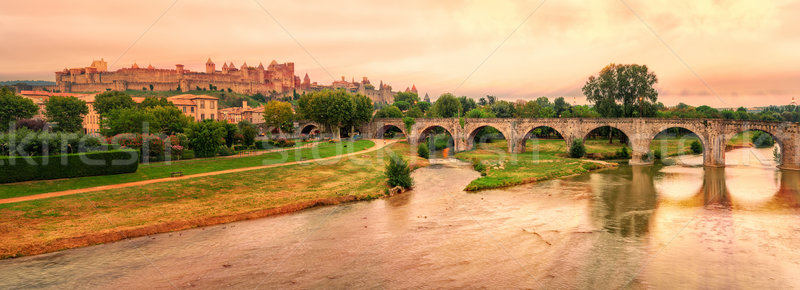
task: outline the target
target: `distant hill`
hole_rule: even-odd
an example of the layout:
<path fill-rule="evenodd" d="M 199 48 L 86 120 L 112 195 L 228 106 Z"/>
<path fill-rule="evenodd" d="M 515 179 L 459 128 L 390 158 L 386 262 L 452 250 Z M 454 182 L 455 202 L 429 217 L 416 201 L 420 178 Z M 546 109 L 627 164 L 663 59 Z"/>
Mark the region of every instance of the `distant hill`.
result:
<path fill-rule="evenodd" d="M 51 81 L 35 80 L 14 80 L 10 81 L 0 81 L 0 85 L 14 85 L 18 83 L 22 83 L 33 86 L 49 86 L 54 85 L 57 83 Z"/>

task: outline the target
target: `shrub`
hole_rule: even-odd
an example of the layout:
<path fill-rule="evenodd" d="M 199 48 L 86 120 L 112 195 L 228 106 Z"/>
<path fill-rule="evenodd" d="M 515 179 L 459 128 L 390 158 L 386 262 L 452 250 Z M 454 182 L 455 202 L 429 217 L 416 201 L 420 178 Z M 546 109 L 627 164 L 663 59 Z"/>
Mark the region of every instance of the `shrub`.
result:
<path fill-rule="evenodd" d="M 246 145 L 234 145 L 234 151 L 241 151 L 248 150 L 248 146 Z"/>
<path fill-rule="evenodd" d="M 774 146 L 775 141 L 770 134 L 762 132 L 763 131 L 755 131 L 753 135 L 751 136 L 751 140 L 753 144 L 756 148 L 768 148 Z"/>
<path fill-rule="evenodd" d="M 418 149 L 417 150 L 418 156 L 427 159 L 429 159 L 430 155 L 430 151 L 428 147 L 428 144 L 423 142 L 418 145 Z"/>
<path fill-rule="evenodd" d="M 574 139 L 570 147 L 569 156 L 570 157 L 575 158 L 579 158 L 583 157 L 586 153 L 586 150 L 582 139 Z"/>
<path fill-rule="evenodd" d="M 20 155 L 40 156 L 97 151 L 104 151 L 108 149 L 103 146 L 100 138 L 94 136 L 71 133 L 34 132 L 25 128 L 13 132 L 0 134 L 0 155 L 7 155 L 11 156 Z"/>
<path fill-rule="evenodd" d="M 699 141 L 695 140 L 690 144 L 690 148 L 691 152 L 695 154 L 699 154 L 703 152 L 703 147 L 701 143 Z"/>
<path fill-rule="evenodd" d="M 218 154 L 221 156 L 229 156 L 235 154 L 234 150 L 227 146 L 223 146 L 225 145 L 219 147 Z"/>
<path fill-rule="evenodd" d="M 8 157 L 4 156 L 0 157 L 0 183 L 16 182 L 34 180 L 41 180 L 115 174 L 130 173 L 135 172 L 138 167 L 138 150 L 124 149 L 123 150 L 101 151 L 58 155 L 25 157 L 19 156 Z"/>
<path fill-rule="evenodd" d="M 390 187 L 400 186 L 404 188 L 410 188 L 412 185 L 412 180 L 410 176 L 410 169 L 406 161 L 402 157 L 395 155 L 391 155 L 389 162 L 386 166 L 386 176 L 388 179 L 388 183 Z"/>
<path fill-rule="evenodd" d="M 186 134 L 190 142 L 190 146 L 195 152 L 196 156 L 201 157 L 211 157 L 216 155 L 217 151 L 224 142 L 228 132 L 226 129 L 225 123 L 207 119 L 201 122 L 193 122 L 186 130 Z"/>
<path fill-rule="evenodd" d="M 662 159 L 662 152 L 659 150 L 654 150 L 653 152 L 652 150 L 652 155 L 654 159 Z"/>
<path fill-rule="evenodd" d="M 295 142 L 284 138 L 280 138 L 276 139 L 268 140 L 268 144 L 274 147 L 291 147 L 295 146 Z"/>
<path fill-rule="evenodd" d="M 626 158 L 630 158 L 630 154 L 627 149 L 627 147 L 621 147 L 616 153 L 616 157 L 621 159 Z"/>
<path fill-rule="evenodd" d="M 481 176 L 487 176 L 486 167 L 479 159 L 475 158 L 472 160 L 473 169 L 478 172 L 481 173 Z"/>

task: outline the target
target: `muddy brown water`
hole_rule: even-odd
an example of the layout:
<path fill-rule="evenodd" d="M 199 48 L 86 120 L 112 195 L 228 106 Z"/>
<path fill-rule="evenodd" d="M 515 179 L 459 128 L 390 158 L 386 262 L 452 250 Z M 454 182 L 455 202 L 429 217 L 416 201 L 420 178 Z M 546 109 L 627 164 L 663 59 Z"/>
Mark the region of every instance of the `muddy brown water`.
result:
<path fill-rule="evenodd" d="M 416 190 L 391 198 L 310 209 L 297 213 L 127 240 L 114 243 L 9 260 L 0 261 L 0 288 L 315 288 L 382 288 L 479 287 L 502 288 L 800 288 L 800 172 L 774 170 L 769 150 L 740 149 L 728 153 L 729 168 L 700 168 L 697 156 L 681 158 L 674 166 L 626 167 L 499 190 L 465 193 L 461 189 L 479 175 L 466 164 L 448 161 L 413 172 Z"/>

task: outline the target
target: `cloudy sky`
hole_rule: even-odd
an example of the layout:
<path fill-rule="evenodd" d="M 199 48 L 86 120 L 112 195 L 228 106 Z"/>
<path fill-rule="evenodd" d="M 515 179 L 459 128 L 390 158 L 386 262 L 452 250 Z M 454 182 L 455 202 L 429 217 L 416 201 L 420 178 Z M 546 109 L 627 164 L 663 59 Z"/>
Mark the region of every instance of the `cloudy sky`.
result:
<path fill-rule="evenodd" d="M 328 84 L 335 78 L 368 76 L 374 83 L 383 80 L 399 90 L 415 84 L 423 95 L 426 91 L 433 97 L 445 92 L 476 97 L 492 94 L 508 100 L 563 96 L 582 104 L 581 88 L 586 79 L 609 63 L 644 63 L 658 75 L 660 100 L 669 105 L 681 102 L 727 107 L 790 103 L 791 97 L 800 95 L 800 1 L 693 0 L 606 0 L 584 1 L 561 0 L 499 1 L 382 1 L 360 0 L 295 1 L 251 0 L 208 1 L 201 0 L 129 1 L 0 1 L 0 80 L 33 79 L 53 80 L 56 69 L 88 66 L 92 59 L 104 58 L 113 70 L 133 63 L 168 68 L 179 62 L 194 70 L 202 70 L 209 56 L 220 66 L 223 62 L 244 63 L 294 62 L 297 75 L 309 74 L 313 81 Z"/>

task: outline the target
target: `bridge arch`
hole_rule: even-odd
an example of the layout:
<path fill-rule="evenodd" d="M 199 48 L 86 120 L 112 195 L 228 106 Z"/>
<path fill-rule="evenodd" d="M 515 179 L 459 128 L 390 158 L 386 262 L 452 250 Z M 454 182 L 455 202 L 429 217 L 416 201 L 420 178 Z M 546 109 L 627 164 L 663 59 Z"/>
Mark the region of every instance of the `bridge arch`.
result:
<path fill-rule="evenodd" d="M 517 144 L 519 153 L 524 153 L 527 149 L 527 140 L 531 139 L 538 140 L 560 140 L 564 141 L 565 148 L 562 150 L 567 153 L 569 146 L 570 142 L 561 131 L 553 127 L 546 125 L 534 125 L 535 127 L 531 126 L 528 130 L 524 132 L 520 135 L 520 139 Z"/>
<path fill-rule="evenodd" d="M 760 128 L 756 127 L 754 128 L 743 128 L 737 132 L 732 134 L 726 134 L 724 137 L 724 141 L 723 145 L 726 146 L 731 143 L 734 137 L 741 134 L 745 139 L 742 141 L 748 142 L 753 141 L 753 149 L 754 148 L 759 148 L 757 143 L 768 141 L 764 139 L 772 138 L 773 143 L 768 147 L 760 147 L 763 148 L 768 148 L 777 145 L 778 147 L 778 152 L 781 157 L 786 156 L 785 147 L 786 141 L 780 136 L 778 136 L 766 128 Z M 784 161 L 782 157 L 775 161 L 780 166 Z M 752 139 L 753 137 L 758 139 L 754 141 Z M 755 135 L 759 133 L 763 134 Z"/>
<path fill-rule="evenodd" d="M 508 130 L 504 130 L 503 126 L 498 126 L 490 124 L 480 124 L 476 126 L 470 126 L 472 127 L 468 134 L 466 138 L 466 149 L 468 150 L 475 149 L 476 144 L 475 142 L 477 137 L 488 128 L 491 128 L 498 131 L 507 142 L 507 146 L 512 146 L 511 137 Z M 479 143 L 483 143 L 481 142 L 486 140 L 478 140 Z"/>
<path fill-rule="evenodd" d="M 316 124 L 310 123 L 308 124 L 306 124 L 301 128 L 300 133 L 303 134 L 309 134 L 318 133 L 320 132 L 320 128 Z"/>
<path fill-rule="evenodd" d="M 691 143 L 697 141 L 701 144 L 702 148 L 701 153 L 703 157 L 703 163 L 712 152 L 711 148 L 712 144 L 705 138 L 699 128 L 693 128 L 692 126 L 674 125 L 663 125 L 654 127 L 648 140 L 647 147 L 649 151 L 654 153 L 657 149 L 663 157 L 675 155 L 683 155 L 687 150 L 691 150 Z M 678 138 L 676 148 L 672 149 L 667 138 Z M 648 156 L 648 161 L 652 161 L 651 156 Z"/>
<path fill-rule="evenodd" d="M 382 139 L 385 138 L 385 134 L 388 132 L 392 131 L 397 132 L 397 131 L 401 132 L 404 136 L 408 136 L 403 126 L 398 126 L 394 124 L 384 124 L 383 126 L 379 127 L 374 138 L 378 139 Z"/>

